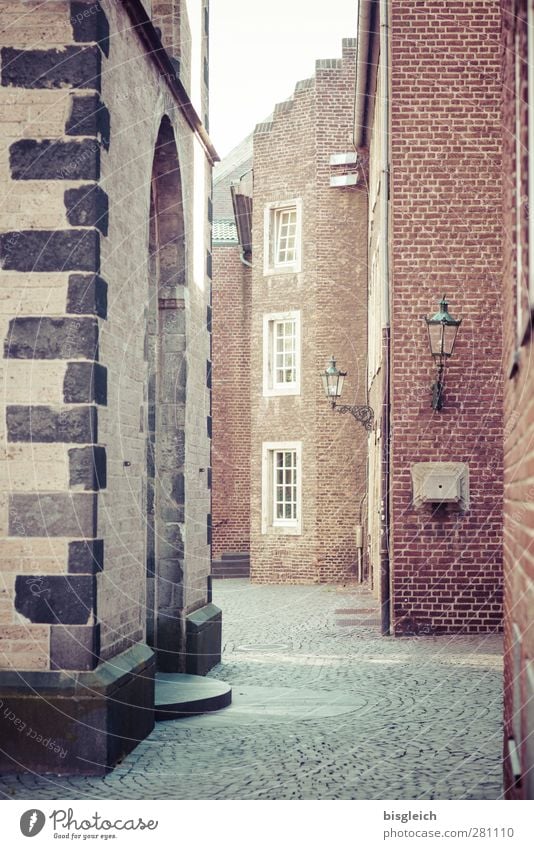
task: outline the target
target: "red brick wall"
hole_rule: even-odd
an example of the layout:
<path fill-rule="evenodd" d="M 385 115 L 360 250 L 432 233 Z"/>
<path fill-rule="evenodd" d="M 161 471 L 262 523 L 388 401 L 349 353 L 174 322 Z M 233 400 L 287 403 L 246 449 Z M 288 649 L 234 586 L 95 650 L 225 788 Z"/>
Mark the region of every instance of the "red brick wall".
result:
<path fill-rule="evenodd" d="M 501 620 L 502 548 L 502 398 L 500 321 L 479 331 L 484 318 L 501 312 L 501 192 L 499 180 L 501 164 L 500 114 L 499 6 L 497 0 L 458 2 L 447 0 L 392 0 L 392 243 L 392 519 L 393 621 L 395 633 L 435 633 L 453 631 L 485 631 L 498 628 Z M 415 510 L 412 504 L 411 463 L 441 460 L 469 463 L 471 506 L 464 514 L 450 507 L 432 512 L 430 506 Z M 445 408 L 439 413 L 431 409 L 429 387 L 436 377 L 422 317 L 436 311 L 438 298 L 446 292 L 453 315 L 463 318 L 454 355 L 445 371 Z"/>
<path fill-rule="evenodd" d="M 224 552 L 248 552 L 250 547 L 250 384 L 249 380 L 251 272 L 240 260 L 238 245 L 233 246 L 214 246 L 213 253 L 212 378 L 212 410 L 213 422 L 212 445 L 212 493 L 213 557 L 218 558 Z"/>
<path fill-rule="evenodd" d="M 534 780 L 526 774 L 534 769 L 532 743 L 527 743 L 534 735 L 532 707 L 529 720 L 526 702 L 531 697 L 534 674 L 534 636 L 531 625 L 534 572 L 533 532 L 534 528 L 534 375 L 532 367 L 532 337 L 527 335 L 522 346 L 522 332 L 518 339 L 516 314 L 517 298 L 516 290 L 517 272 L 516 254 L 518 229 L 516 215 L 516 97 L 519 103 L 521 174 L 521 215 L 520 219 L 523 275 L 521 281 L 521 330 L 530 326 L 527 291 L 528 251 L 528 224 L 527 137 L 527 46 L 525 16 L 527 3 L 502 0 L 503 114 L 503 166 L 504 268 L 503 285 L 504 341 L 504 482 L 505 658 L 505 787 L 508 798 L 533 798 Z M 513 737 L 521 760 L 522 780 L 514 787 L 507 743 Z M 516 85 L 516 52 L 525 59 L 519 66 L 519 86 Z M 511 375 L 511 366 L 517 350 L 517 367 Z M 516 46 L 516 31 L 520 41 Z"/>

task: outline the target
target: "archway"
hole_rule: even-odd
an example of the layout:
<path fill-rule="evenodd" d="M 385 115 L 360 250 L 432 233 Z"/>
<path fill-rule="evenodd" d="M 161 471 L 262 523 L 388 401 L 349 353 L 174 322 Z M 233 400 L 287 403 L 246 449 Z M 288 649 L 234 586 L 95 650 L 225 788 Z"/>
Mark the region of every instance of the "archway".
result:
<path fill-rule="evenodd" d="M 148 271 L 149 283 L 149 303 L 146 326 L 146 355 L 148 363 L 146 472 L 147 478 L 147 641 L 156 651 L 158 669 L 165 671 L 183 671 L 185 644 L 184 602 L 185 442 L 186 366 L 186 320 L 184 290 L 186 283 L 184 217 L 179 162 L 172 126 L 167 116 L 162 119 L 155 147 L 150 192 L 149 249 Z"/>

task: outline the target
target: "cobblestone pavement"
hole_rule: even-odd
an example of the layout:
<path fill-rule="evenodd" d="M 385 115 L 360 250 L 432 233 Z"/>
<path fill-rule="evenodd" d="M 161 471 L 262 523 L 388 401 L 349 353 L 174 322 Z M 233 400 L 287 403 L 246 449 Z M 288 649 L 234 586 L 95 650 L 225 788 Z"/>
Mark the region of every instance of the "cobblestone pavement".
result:
<path fill-rule="evenodd" d="M 368 591 L 352 587 L 251 585 L 247 580 L 215 581 L 214 601 L 224 609 L 223 661 L 210 675 L 233 684 L 235 704 L 215 715 L 158 723 L 153 733 L 110 774 L 103 778 L 7 777 L 0 781 L 0 794 L 9 798 L 92 799 L 496 799 L 501 797 L 501 640 L 495 635 L 390 639 L 380 637 L 375 603 Z"/>

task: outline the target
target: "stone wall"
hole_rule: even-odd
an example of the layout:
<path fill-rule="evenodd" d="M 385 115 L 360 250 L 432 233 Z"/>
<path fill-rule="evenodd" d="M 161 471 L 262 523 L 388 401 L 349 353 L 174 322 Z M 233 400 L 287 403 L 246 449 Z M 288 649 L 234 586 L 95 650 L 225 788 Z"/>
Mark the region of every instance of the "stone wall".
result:
<path fill-rule="evenodd" d="M 19 3 L 7 3 L 1 12 L 7 24 L 1 56 L 2 154 L 0 169 L 3 191 L 0 238 L 3 336 L 4 340 L 1 487 L 2 574 L 0 620 L 6 626 L 0 667 L 9 670 L 99 670 L 104 661 L 133 652 L 144 669 L 150 657 L 135 648 L 148 638 L 162 669 L 183 669 L 195 661 L 187 657 L 186 616 L 206 604 L 210 557 L 210 331 L 211 263 L 209 217 L 213 148 L 184 107 L 179 81 L 156 49 L 148 54 L 138 31 L 158 42 L 151 23 L 132 19 L 136 5 L 107 2 L 26 3 L 22 22 Z M 207 55 L 207 41 L 200 1 L 194 38 L 198 56 Z M 151 510 L 155 517 L 154 560 L 146 557 Z M 196 81 L 207 110 L 207 80 Z M 151 580 L 158 582 L 158 594 L 146 603 Z M 156 441 L 153 456 L 149 454 L 151 426 Z"/>

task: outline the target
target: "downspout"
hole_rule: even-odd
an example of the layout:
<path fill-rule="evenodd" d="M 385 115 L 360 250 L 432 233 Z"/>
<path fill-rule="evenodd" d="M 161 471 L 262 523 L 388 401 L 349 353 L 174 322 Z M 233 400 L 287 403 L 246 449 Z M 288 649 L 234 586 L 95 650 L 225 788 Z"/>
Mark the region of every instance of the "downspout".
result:
<path fill-rule="evenodd" d="M 382 238 L 381 244 L 383 259 L 381 264 L 383 349 L 384 389 L 382 424 L 382 480 L 381 567 L 381 635 L 391 635 L 391 579 L 390 556 L 390 363 L 390 189 L 390 101 L 389 9 L 390 0 L 380 0 L 380 52 L 381 74 L 380 96 L 382 127 L 380 150 L 382 170 L 381 177 L 380 231 Z"/>
<path fill-rule="evenodd" d="M 240 243 L 239 245 L 239 249 L 240 259 L 243 264 L 248 267 L 251 268 L 253 267 L 251 262 L 247 261 L 244 256 L 244 249 Z"/>
<path fill-rule="evenodd" d="M 356 80 L 354 110 L 354 133 L 353 142 L 356 147 L 366 146 L 366 120 L 367 91 L 369 75 L 368 58 L 370 35 L 371 13 L 371 6 L 372 0 L 358 0 L 358 10 L 357 14 L 358 24 L 358 33 L 356 67 Z"/>

